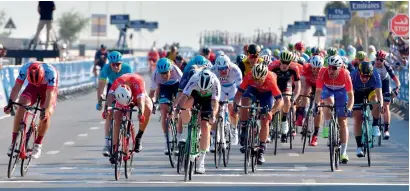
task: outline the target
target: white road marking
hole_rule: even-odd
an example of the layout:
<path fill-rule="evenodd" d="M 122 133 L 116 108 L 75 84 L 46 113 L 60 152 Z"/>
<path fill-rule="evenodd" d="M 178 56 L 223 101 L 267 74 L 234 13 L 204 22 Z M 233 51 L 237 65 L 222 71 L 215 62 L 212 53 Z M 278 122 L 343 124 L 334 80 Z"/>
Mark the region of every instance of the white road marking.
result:
<path fill-rule="evenodd" d="M 289 156 L 299 156 L 299 154 L 295 153 L 288 153 Z"/>
<path fill-rule="evenodd" d="M 215 185 L 299 185 L 306 186 L 308 185 L 315 186 L 319 185 L 324 186 L 341 186 L 345 185 L 360 186 L 366 186 L 370 185 L 383 186 L 387 185 L 394 186 L 408 186 L 408 184 L 403 184 L 391 183 L 387 184 L 375 183 L 307 183 L 290 183 L 268 182 L 197 182 L 193 181 L 189 182 L 175 181 L 166 182 L 162 181 L 151 181 L 147 182 L 129 181 L 122 181 L 118 182 L 110 181 L 98 181 L 76 180 L 72 181 L 56 180 L 45 181 L 27 180 L 0 180 L 0 184 L 8 184 L 12 183 L 16 184 L 25 183 L 36 183 L 40 184 L 47 183 L 77 183 L 94 184 L 98 183 L 111 184 L 182 184 L 192 184 Z"/>
<path fill-rule="evenodd" d="M 100 124 L 105 124 L 105 121 L 101 121 Z"/>
<path fill-rule="evenodd" d="M 49 151 L 47 152 L 46 153 L 46 154 L 51 155 L 53 155 L 59 153 L 61 151 Z"/>
<path fill-rule="evenodd" d="M 307 170 L 307 167 L 304 165 L 294 165 L 295 167 L 295 169 L 306 170 Z"/>
<path fill-rule="evenodd" d="M 60 170 L 70 170 L 77 169 L 77 167 L 61 167 Z"/>
<path fill-rule="evenodd" d="M 79 137 L 84 137 L 88 136 L 88 134 L 78 134 Z"/>
<path fill-rule="evenodd" d="M 2 119 L 4 119 L 11 116 L 12 115 L 8 115 L 0 117 L 0 121 Z"/>
<path fill-rule="evenodd" d="M 69 142 L 65 142 L 64 145 L 72 145 L 76 142 L 70 141 Z"/>
<path fill-rule="evenodd" d="M 304 183 L 315 183 L 317 182 L 313 179 L 301 179 L 301 182 Z"/>
<path fill-rule="evenodd" d="M 88 129 L 92 130 L 96 130 L 101 128 L 99 127 L 91 127 Z"/>
<path fill-rule="evenodd" d="M 307 166 L 306 169 L 300 169 L 302 168 L 298 169 L 297 168 L 295 169 L 289 169 L 291 168 L 287 169 L 285 168 L 281 169 L 265 168 L 258 168 L 257 171 L 302 171 L 307 169 Z M 223 171 L 244 171 L 244 169 L 243 168 L 237 169 L 232 169 L 226 168 L 228 169 L 220 169 Z M 210 170 L 210 172 L 215 172 L 218 170 Z"/>

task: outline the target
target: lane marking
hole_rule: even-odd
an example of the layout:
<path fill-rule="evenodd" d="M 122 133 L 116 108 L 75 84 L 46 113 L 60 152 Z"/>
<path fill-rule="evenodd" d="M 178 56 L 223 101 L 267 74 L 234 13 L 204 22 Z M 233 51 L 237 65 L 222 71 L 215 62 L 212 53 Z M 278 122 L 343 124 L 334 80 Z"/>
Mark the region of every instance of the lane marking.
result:
<path fill-rule="evenodd" d="M 281 169 L 265 168 L 258 168 L 257 171 L 302 171 L 307 169 L 307 168 L 306 166 L 304 170 L 303 168 L 297 169 L 298 168 L 294 169 L 289 169 L 291 168 L 287 169 L 285 168 Z M 220 169 L 223 171 L 244 171 L 243 167 L 242 169 Z M 210 172 L 217 172 L 217 170 L 210 170 Z"/>
<path fill-rule="evenodd" d="M 299 156 L 299 154 L 297 153 L 288 153 L 289 156 Z"/>
<path fill-rule="evenodd" d="M 66 142 L 65 141 L 64 145 L 72 145 L 76 142 L 70 141 Z"/>
<path fill-rule="evenodd" d="M 12 115 L 8 115 L 0 117 L 0 121 L 2 119 L 4 119 L 11 116 Z"/>
<path fill-rule="evenodd" d="M 304 183 L 315 183 L 317 182 L 313 179 L 301 179 L 301 182 Z"/>
<path fill-rule="evenodd" d="M 51 155 L 53 155 L 59 153 L 61 151 L 49 151 L 47 152 L 46 153 L 46 154 Z"/>
<path fill-rule="evenodd" d="M 105 124 L 105 121 L 101 121 L 100 124 Z"/>
<path fill-rule="evenodd" d="M 88 136 L 88 134 L 78 134 L 79 137 L 84 137 Z"/>
<path fill-rule="evenodd" d="M 70 170 L 77 169 L 77 167 L 61 167 L 60 170 Z"/>
<path fill-rule="evenodd" d="M 55 180 L 47 181 L 25 180 L 0 180 L 0 184 L 18 183 L 40 183 L 38 184 L 45 183 L 78 183 L 95 184 L 99 183 L 110 184 L 192 184 L 215 185 L 301 185 L 305 186 L 309 185 L 314 186 L 318 185 L 327 186 L 339 186 L 343 185 L 358 186 L 367 186 L 371 185 L 382 186 L 408 186 L 408 184 L 402 183 L 403 184 L 397 183 L 390 183 L 386 184 L 376 183 L 308 183 L 310 182 L 304 183 L 290 183 L 268 182 L 197 182 L 193 181 L 189 182 L 175 181 L 166 182 L 162 181 L 151 181 L 147 182 L 129 181 L 120 182 L 108 181 L 98 181 L 76 180 Z"/>
<path fill-rule="evenodd" d="M 88 129 L 92 130 L 96 130 L 101 128 L 99 127 L 91 127 Z"/>
<path fill-rule="evenodd" d="M 305 170 L 309 169 L 306 167 L 308 166 L 303 165 L 294 165 L 296 169 Z"/>

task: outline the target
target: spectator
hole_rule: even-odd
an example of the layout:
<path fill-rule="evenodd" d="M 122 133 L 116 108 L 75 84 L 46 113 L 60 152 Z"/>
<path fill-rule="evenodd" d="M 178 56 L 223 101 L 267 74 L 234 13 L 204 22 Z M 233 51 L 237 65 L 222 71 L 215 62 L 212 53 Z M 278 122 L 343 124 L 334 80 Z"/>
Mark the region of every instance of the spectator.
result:
<path fill-rule="evenodd" d="M 44 28 L 45 25 L 47 30 L 46 33 L 46 50 L 47 48 L 50 36 L 50 32 L 52 28 L 53 17 L 53 13 L 55 9 L 55 6 L 54 1 L 39 1 L 38 10 L 39 15 L 40 13 L 40 20 L 38 24 L 37 31 L 35 35 L 35 36 L 31 42 L 31 44 L 36 43 L 39 37 L 39 35 L 43 28 Z"/>
<path fill-rule="evenodd" d="M 117 42 L 117 46 L 118 48 L 121 48 L 122 47 L 123 49 L 126 48 L 126 36 L 127 30 L 129 27 L 128 23 L 127 25 L 126 23 L 124 27 L 120 29 L 120 34 L 119 38 Z M 120 46 L 121 40 L 122 38 L 122 45 L 121 47 Z"/>
<path fill-rule="evenodd" d="M 97 76 L 96 67 L 99 66 L 101 70 L 107 62 L 107 57 L 109 53 L 106 46 L 103 43 L 100 47 L 100 50 L 97 51 L 95 55 L 94 66 L 93 71 L 95 76 Z"/>
<path fill-rule="evenodd" d="M 0 71 L 3 67 L 3 57 L 5 57 L 7 53 L 7 51 L 5 47 L 1 44 L 0 45 Z"/>
<path fill-rule="evenodd" d="M 391 32 L 389 32 L 389 34 L 386 40 L 386 44 L 389 49 L 391 45 L 394 45 L 394 40 L 393 33 Z"/>

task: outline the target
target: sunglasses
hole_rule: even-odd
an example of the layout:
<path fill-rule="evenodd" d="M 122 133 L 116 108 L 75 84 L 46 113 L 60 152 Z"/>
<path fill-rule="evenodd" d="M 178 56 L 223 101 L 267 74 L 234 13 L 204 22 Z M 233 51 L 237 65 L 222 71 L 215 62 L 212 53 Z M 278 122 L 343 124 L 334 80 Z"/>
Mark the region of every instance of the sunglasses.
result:
<path fill-rule="evenodd" d="M 329 69 L 332 70 L 338 70 L 339 67 L 335 66 L 329 66 Z"/>
<path fill-rule="evenodd" d="M 378 61 L 383 62 L 386 60 L 384 59 L 377 59 Z"/>
<path fill-rule="evenodd" d="M 123 63 L 111 63 L 112 66 L 114 66 L 118 67 Z"/>
<path fill-rule="evenodd" d="M 253 78 L 254 82 L 259 83 L 260 83 L 264 82 L 264 78 L 261 79 Z"/>
<path fill-rule="evenodd" d="M 164 75 L 168 74 L 168 72 L 167 72 L 163 72 L 159 74 Z"/>
<path fill-rule="evenodd" d="M 218 68 L 218 71 L 226 71 L 228 68 L 228 66 L 224 66 L 226 67 Z"/>
<path fill-rule="evenodd" d="M 371 77 L 371 75 L 368 75 L 360 74 L 360 77 L 364 79 L 367 79 Z"/>
<path fill-rule="evenodd" d="M 281 61 L 281 64 L 288 65 L 290 65 L 290 62 L 287 62 Z"/>
<path fill-rule="evenodd" d="M 258 55 L 256 54 L 251 55 L 247 56 L 252 59 L 258 58 Z"/>

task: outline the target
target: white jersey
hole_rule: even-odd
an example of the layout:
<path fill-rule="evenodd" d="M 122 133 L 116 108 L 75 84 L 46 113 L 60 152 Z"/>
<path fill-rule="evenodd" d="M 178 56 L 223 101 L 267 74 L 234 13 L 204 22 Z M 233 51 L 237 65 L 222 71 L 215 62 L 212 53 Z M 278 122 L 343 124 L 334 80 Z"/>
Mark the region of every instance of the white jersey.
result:
<path fill-rule="evenodd" d="M 182 73 L 180 69 L 174 65 L 172 63 L 171 65 L 170 71 L 171 75 L 169 80 L 165 80 L 162 78 L 160 73 L 156 70 L 155 71 L 152 76 L 151 83 L 151 90 L 155 89 L 157 88 L 159 84 L 168 85 L 172 85 L 180 81 L 182 77 Z"/>
<path fill-rule="evenodd" d="M 242 83 L 242 74 L 240 69 L 237 65 L 233 64 L 230 64 L 229 67 L 230 67 L 229 72 L 226 77 L 222 77 L 219 72 L 217 66 L 213 66 L 211 70 L 217 77 L 219 80 L 222 87 L 223 88 L 228 88 L 234 85 L 237 87 Z"/>
<path fill-rule="evenodd" d="M 206 92 L 207 93 L 203 96 L 212 96 L 212 99 L 218 101 L 220 100 L 221 88 L 220 82 L 219 81 L 216 75 L 212 73 L 209 74 L 211 74 L 210 79 L 213 84 L 212 88 Z M 198 82 L 200 79 L 200 72 L 196 73 L 190 78 L 190 79 L 186 87 L 184 88 L 183 93 L 184 94 L 190 96 L 193 90 L 200 92 L 200 88 L 198 86 Z"/>

